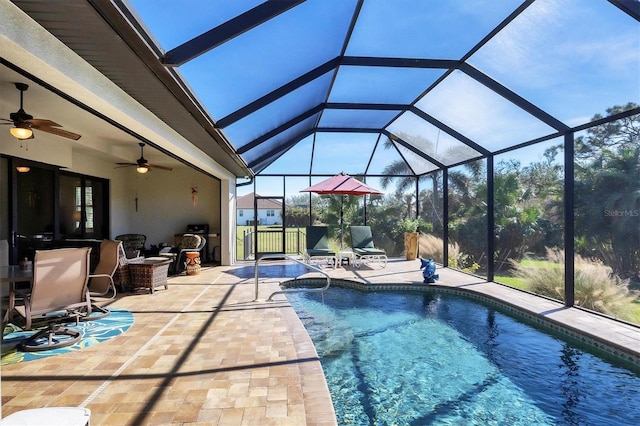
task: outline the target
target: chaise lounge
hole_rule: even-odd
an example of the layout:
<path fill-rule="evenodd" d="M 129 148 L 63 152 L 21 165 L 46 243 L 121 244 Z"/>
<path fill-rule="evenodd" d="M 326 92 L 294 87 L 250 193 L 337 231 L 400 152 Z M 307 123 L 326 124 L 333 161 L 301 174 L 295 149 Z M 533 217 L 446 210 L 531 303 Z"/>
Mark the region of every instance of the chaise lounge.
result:
<path fill-rule="evenodd" d="M 358 268 L 364 263 L 369 263 L 374 262 L 381 263 L 385 268 L 388 260 L 385 250 L 376 248 L 373 243 L 373 239 L 371 229 L 369 226 L 351 226 L 350 229 L 352 250 L 353 250 L 355 257 L 354 265 Z"/>
<path fill-rule="evenodd" d="M 306 226 L 306 249 L 304 255 L 304 260 L 306 264 L 310 264 L 312 259 L 317 260 L 325 261 L 333 264 L 334 270 L 336 266 L 336 253 L 328 247 L 328 228 L 325 226 Z"/>

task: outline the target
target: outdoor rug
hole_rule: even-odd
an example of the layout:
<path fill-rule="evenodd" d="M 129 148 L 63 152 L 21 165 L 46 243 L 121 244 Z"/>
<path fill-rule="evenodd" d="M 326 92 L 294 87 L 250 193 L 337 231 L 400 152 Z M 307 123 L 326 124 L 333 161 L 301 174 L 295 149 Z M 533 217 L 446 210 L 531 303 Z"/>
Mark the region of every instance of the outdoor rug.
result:
<path fill-rule="evenodd" d="M 10 332 L 4 335 L 2 346 L 2 352 L 1 365 L 6 365 L 39 359 L 78 350 L 102 342 L 125 332 L 133 323 L 133 314 L 129 311 L 121 309 L 110 309 L 111 313 L 104 318 L 88 321 L 80 321 L 78 325 L 73 322 L 66 324 L 66 327 L 72 329 L 80 331 L 82 338 L 74 345 L 62 348 L 35 352 L 24 352 L 19 350 L 17 346 L 22 340 L 35 333 L 39 330 L 22 331 L 20 328 L 10 324 L 5 328 L 5 332 Z"/>

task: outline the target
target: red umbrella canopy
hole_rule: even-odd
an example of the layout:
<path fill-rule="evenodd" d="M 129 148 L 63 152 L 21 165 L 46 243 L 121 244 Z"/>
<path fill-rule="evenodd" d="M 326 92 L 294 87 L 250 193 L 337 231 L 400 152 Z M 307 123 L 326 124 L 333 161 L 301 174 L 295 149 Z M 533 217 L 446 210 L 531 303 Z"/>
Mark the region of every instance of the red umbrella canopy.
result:
<path fill-rule="evenodd" d="M 344 173 L 339 174 L 319 183 L 302 190 L 299 192 L 313 192 L 319 194 L 332 194 L 355 195 L 359 195 L 382 194 L 382 192 L 370 187 L 364 183 Z"/>

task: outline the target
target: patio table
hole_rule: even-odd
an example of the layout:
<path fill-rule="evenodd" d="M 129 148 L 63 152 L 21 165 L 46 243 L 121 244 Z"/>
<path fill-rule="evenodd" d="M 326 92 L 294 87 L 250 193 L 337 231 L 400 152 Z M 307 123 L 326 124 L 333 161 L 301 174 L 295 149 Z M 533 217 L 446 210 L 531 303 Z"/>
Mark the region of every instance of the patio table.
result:
<path fill-rule="evenodd" d="M 338 257 L 338 265 L 342 266 L 343 263 L 346 259 L 347 265 L 353 265 L 354 263 L 355 256 L 354 252 L 350 249 L 344 249 L 342 250 L 341 250 L 337 253 Z"/>
<path fill-rule="evenodd" d="M 156 287 L 164 285 L 165 289 L 168 289 L 168 270 L 172 260 L 162 257 L 151 257 L 139 262 L 128 264 L 130 280 L 130 285 L 132 290 L 139 288 L 144 288 L 149 289 L 151 294 L 153 294 Z"/>

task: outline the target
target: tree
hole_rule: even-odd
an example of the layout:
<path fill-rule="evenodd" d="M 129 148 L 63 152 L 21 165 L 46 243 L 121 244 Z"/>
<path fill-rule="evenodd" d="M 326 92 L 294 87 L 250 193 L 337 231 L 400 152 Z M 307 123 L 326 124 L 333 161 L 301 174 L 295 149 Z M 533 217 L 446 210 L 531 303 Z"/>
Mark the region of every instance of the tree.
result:
<path fill-rule="evenodd" d="M 440 181 L 442 174 L 438 172 L 435 172 L 424 175 L 416 176 L 407 162 L 403 160 L 399 160 L 391 163 L 384 168 L 383 172 L 384 176 L 380 180 L 382 188 L 386 189 L 395 183 L 396 187 L 396 196 L 404 198 L 406 203 L 406 214 L 402 217 L 406 219 L 411 219 L 415 218 L 416 207 L 420 205 L 420 216 L 424 219 L 431 219 L 432 229 L 442 229 L 441 213 L 436 211 L 438 205 L 440 207 Z M 417 200 L 415 198 L 415 194 L 416 182 L 420 183 L 427 182 L 431 182 L 431 192 L 421 191 Z M 382 146 L 386 149 L 396 149 L 394 144 L 388 137 Z M 433 146 L 433 143 L 427 140 L 421 140 L 420 146 Z M 435 211 L 435 215 L 430 213 Z"/>
<path fill-rule="evenodd" d="M 640 115 L 634 115 L 616 121 L 591 128 L 587 131 L 587 135 L 576 138 L 575 144 L 576 158 L 575 183 L 575 219 L 576 249 L 581 255 L 597 257 L 613 268 L 614 272 L 624 278 L 631 277 L 637 279 L 640 275 Z M 612 115 L 638 106 L 631 103 L 624 106 L 617 106 L 607 109 L 607 114 Z M 599 114 L 593 120 L 602 118 Z"/>

